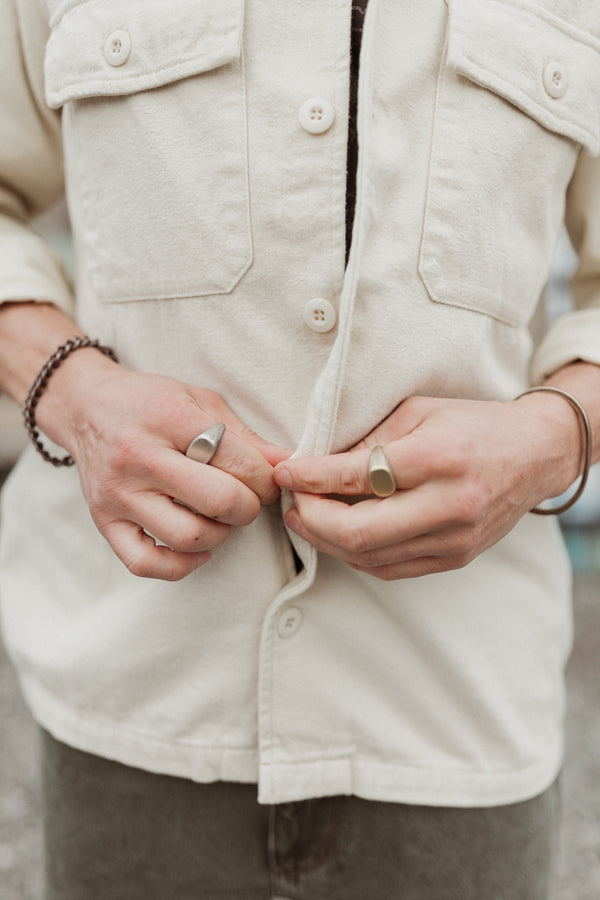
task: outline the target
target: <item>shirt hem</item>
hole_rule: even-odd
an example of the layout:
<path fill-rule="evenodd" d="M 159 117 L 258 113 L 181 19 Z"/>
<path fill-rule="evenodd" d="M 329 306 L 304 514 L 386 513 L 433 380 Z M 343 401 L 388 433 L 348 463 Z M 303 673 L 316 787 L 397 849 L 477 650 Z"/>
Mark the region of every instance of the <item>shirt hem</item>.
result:
<path fill-rule="evenodd" d="M 218 781 L 258 783 L 258 803 L 272 804 L 332 795 L 354 795 L 368 800 L 445 807 L 489 807 L 524 801 L 540 794 L 554 782 L 561 768 L 563 751 L 558 740 L 542 760 L 517 770 L 499 771 L 417 766 L 400 763 L 385 763 L 348 756 L 334 759 L 265 763 L 259 766 L 257 749 L 250 747 L 230 747 L 189 741 L 163 739 L 91 717 L 86 717 L 65 708 L 38 686 L 28 683 L 22 685 L 24 696 L 36 721 L 57 739 L 77 749 L 140 769 L 203 783 Z"/>
<path fill-rule="evenodd" d="M 260 766 L 259 803 L 289 802 L 308 797 L 350 794 L 369 800 L 427 806 L 472 808 L 501 806 L 528 800 L 542 793 L 556 780 L 562 766 L 563 748 L 558 743 L 541 760 L 520 769 L 502 770 L 453 769 L 449 767 L 425 767 L 399 763 L 387 763 L 349 758 L 302 763 L 279 763 Z M 314 792 L 315 783 L 326 787 L 325 791 Z"/>
<path fill-rule="evenodd" d="M 36 722 L 58 740 L 76 749 L 146 771 L 189 779 L 201 783 L 220 781 L 247 783 L 257 783 L 258 756 L 255 748 L 203 744 L 198 742 L 157 737 L 122 725 L 85 716 L 64 707 L 38 686 L 21 680 L 21 686 L 25 700 Z"/>

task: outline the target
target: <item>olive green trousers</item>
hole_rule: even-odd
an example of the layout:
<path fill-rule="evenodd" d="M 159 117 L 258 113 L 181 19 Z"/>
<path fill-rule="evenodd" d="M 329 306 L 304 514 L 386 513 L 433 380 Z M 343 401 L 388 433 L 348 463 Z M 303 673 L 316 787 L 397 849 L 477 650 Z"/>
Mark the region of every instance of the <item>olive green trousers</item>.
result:
<path fill-rule="evenodd" d="M 46 864 L 46 900 L 372 900 L 548 900 L 559 815 L 559 792 L 556 784 L 536 799 L 494 808 L 438 808 L 369 801 L 346 795 L 268 806 L 256 803 L 256 786 L 221 782 L 206 784 L 141 771 L 69 748 L 43 733 Z"/>

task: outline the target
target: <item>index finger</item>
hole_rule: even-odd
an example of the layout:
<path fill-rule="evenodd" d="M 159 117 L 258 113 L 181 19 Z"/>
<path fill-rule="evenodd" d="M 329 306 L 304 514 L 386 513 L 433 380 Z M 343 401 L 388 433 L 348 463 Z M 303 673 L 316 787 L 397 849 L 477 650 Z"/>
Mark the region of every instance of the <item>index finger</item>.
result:
<path fill-rule="evenodd" d="M 372 493 L 368 481 L 368 465 L 370 450 L 363 449 L 318 457 L 301 457 L 287 460 L 274 468 L 274 479 L 279 486 L 306 493 L 359 495 Z"/>
<path fill-rule="evenodd" d="M 361 496 L 373 494 L 368 477 L 369 460 L 373 448 L 362 448 L 322 457 L 305 457 L 286 460 L 275 467 L 274 477 L 278 486 L 307 493 L 348 495 Z M 415 487 L 426 480 L 431 471 L 431 451 L 419 446 L 414 435 L 410 434 L 402 438 L 384 445 L 383 450 L 395 477 L 397 488 L 404 489 Z"/>
<path fill-rule="evenodd" d="M 267 460 L 261 451 L 230 429 L 226 428 L 218 447 L 209 465 L 233 476 L 244 484 L 259 497 L 262 504 L 273 504 L 278 499 L 280 490 L 274 479 L 272 466 Z M 194 463 L 199 466 L 204 463 Z"/>

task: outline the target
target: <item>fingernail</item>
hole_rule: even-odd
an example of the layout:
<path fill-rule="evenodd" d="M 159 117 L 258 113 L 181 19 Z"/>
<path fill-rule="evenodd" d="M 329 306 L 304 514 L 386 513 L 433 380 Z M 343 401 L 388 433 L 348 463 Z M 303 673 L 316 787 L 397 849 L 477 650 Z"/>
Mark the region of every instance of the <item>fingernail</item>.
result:
<path fill-rule="evenodd" d="M 292 480 L 290 472 L 284 467 L 278 467 L 274 470 L 275 474 L 275 479 L 277 483 L 282 487 L 290 489 L 292 485 Z"/>
<path fill-rule="evenodd" d="M 199 554 L 197 559 L 196 568 L 199 568 L 210 560 L 212 556 L 212 551 L 206 551 Z"/>
<path fill-rule="evenodd" d="M 287 525 L 292 531 L 297 532 L 299 531 L 300 522 L 299 521 L 299 517 L 296 509 L 292 508 L 287 512 L 285 516 L 285 520 Z"/>

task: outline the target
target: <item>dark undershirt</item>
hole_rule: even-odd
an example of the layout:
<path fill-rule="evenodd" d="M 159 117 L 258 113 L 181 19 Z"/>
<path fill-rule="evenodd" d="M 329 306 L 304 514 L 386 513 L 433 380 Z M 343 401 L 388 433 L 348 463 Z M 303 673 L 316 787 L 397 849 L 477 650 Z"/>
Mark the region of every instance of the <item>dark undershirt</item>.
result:
<path fill-rule="evenodd" d="M 346 209 L 346 263 L 347 261 L 351 243 L 353 223 L 356 199 L 356 178 L 358 158 L 357 115 L 358 81 L 360 49 L 363 29 L 364 16 L 368 0 L 354 0 L 352 7 L 351 32 L 350 98 L 349 111 L 347 166 Z M 303 565 L 292 544 L 296 573 L 302 571 Z"/>
<path fill-rule="evenodd" d="M 347 262 L 351 241 L 356 199 L 356 179 L 358 159 L 357 114 L 359 60 L 364 18 L 368 0 L 353 0 L 351 18 L 351 32 L 350 91 L 348 137 L 346 203 L 346 262 Z"/>

